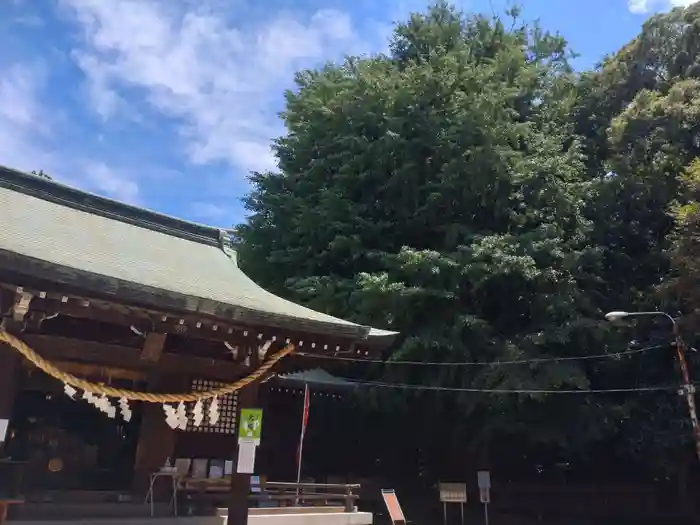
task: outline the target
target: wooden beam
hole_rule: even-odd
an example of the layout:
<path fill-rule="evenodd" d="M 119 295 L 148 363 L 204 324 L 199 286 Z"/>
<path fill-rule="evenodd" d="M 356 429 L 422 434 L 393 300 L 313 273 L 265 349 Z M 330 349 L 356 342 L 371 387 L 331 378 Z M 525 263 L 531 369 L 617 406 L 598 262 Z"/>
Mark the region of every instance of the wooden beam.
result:
<path fill-rule="evenodd" d="M 172 333 L 194 339 L 226 341 L 231 345 L 248 346 L 270 340 L 280 343 L 293 342 L 300 351 L 326 353 L 350 353 L 359 358 L 377 356 L 380 352 L 365 342 L 354 343 L 350 340 L 326 335 L 314 335 L 297 331 L 266 326 L 250 326 L 228 320 L 218 319 L 190 313 L 170 313 L 110 302 L 106 300 L 66 295 L 53 291 L 45 291 L 24 287 L 20 289 L 34 295 L 30 310 L 94 320 L 124 326 L 133 326 L 142 332 Z M 19 286 L 0 281 L 0 287 L 15 292 Z"/>
<path fill-rule="evenodd" d="M 31 289 L 0 282 L 0 288 L 14 294 L 20 292 L 31 293 L 34 297 L 31 304 L 31 310 L 45 312 L 51 315 L 56 314 L 88 319 L 125 326 L 133 325 L 143 332 L 177 333 L 203 339 L 222 340 L 232 340 L 240 338 L 252 339 L 259 333 L 253 328 L 247 328 L 222 320 L 196 316 L 190 313 L 165 313 L 102 300 Z"/>
<path fill-rule="evenodd" d="M 132 381 L 145 381 L 146 377 L 146 371 L 131 370 L 119 367 L 79 363 L 68 361 L 57 361 L 53 363 L 61 370 L 79 377 L 96 380 L 106 381 L 108 385 L 114 379 L 122 379 Z"/>
<path fill-rule="evenodd" d="M 154 367 L 152 362 L 141 359 L 142 350 L 128 347 L 67 338 L 35 334 L 25 334 L 21 337 L 27 344 L 44 358 L 54 361 L 73 361 L 91 364 L 112 366 L 129 369 L 142 370 Z M 240 364 L 220 360 L 189 356 L 180 354 L 163 353 L 156 368 L 164 373 L 180 375 L 212 380 L 233 382 L 246 373 L 246 369 Z"/>
<path fill-rule="evenodd" d="M 140 357 L 142 361 L 148 361 L 156 364 L 160 359 L 163 352 L 164 346 L 166 340 L 167 334 L 153 332 L 149 332 L 146 336 Z"/>
<path fill-rule="evenodd" d="M 122 326 L 132 326 L 144 333 L 158 333 L 165 334 L 170 333 L 198 339 L 221 341 L 228 341 L 236 344 L 253 339 L 257 332 L 226 324 L 207 320 L 199 320 L 190 316 L 183 316 L 171 315 L 128 308 L 120 305 L 114 305 L 99 301 L 83 300 L 72 298 L 58 299 L 50 297 L 35 298 L 32 303 L 32 310 L 45 312 L 52 314 L 91 320 Z"/>
<path fill-rule="evenodd" d="M 140 358 L 141 350 L 123 346 L 100 343 L 89 341 L 38 334 L 22 334 L 21 339 L 29 346 L 43 357 L 52 360 L 64 360 L 104 365 L 112 365 L 132 369 L 144 368 L 146 363 L 142 362 Z"/>

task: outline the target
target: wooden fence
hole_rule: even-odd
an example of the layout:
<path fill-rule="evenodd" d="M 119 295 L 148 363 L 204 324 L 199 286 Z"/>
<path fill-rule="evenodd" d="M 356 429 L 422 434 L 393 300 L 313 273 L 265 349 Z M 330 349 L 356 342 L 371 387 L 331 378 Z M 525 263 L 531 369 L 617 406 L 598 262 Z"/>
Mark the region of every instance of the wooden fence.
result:
<path fill-rule="evenodd" d="M 490 508 L 494 514 L 507 514 L 517 516 L 530 517 L 546 522 L 550 520 L 568 521 L 579 520 L 606 523 L 610 520 L 614 523 L 627 523 L 676 525 L 677 524 L 698 523 L 696 516 L 700 516 L 700 500 L 691 496 L 695 491 L 689 489 L 687 498 L 682 498 L 674 485 L 660 483 L 656 484 L 564 484 L 560 485 L 536 483 L 494 483 L 491 492 L 491 503 Z M 470 508 L 479 504 L 478 491 L 474 487 L 470 492 Z"/>
<path fill-rule="evenodd" d="M 534 522 L 596 523 L 672 525 L 692 523 L 696 525 L 700 522 L 700 499 L 693 497 L 700 487 L 689 488 L 685 500 L 681 498 L 677 486 L 670 483 L 589 483 L 560 483 L 524 482 L 502 483 L 494 481 L 491 491 L 490 511 L 494 515 L 507 515 L 533 518 Z M 442 523 L 442 507 L 439 503 L 438 487 L 428 488 L 411 487 L 411 483 L 395 487 L 410 520 Z M 362 509 L 382 513 L 383 509 L 380 501 L 379 486 L 394 487 L 389 481 L 363 480 L 359 505 Z M 467 511 L 480 513 L 479 493 L 475 483 L 468 483 L 468 498 Z"/>
<path fill-rule="evenodd" d="M 324 507 L 340 505 L 347 512 L 354 512 L 359 498 L 360 484 L 299 483 L 262 481 L 249 496 L 250 500 L 259 504 L 267 504 L 275 507 L 300 506 Z M 179 490 L 184 493 L 184 500 L 192 503 L 198 507 L 204 507 L 208 501 L 210 507 L 226 504 L 230 487 L 230 482 L 227 478 L 215 479 L 193 479 L 183 480 Z"/>

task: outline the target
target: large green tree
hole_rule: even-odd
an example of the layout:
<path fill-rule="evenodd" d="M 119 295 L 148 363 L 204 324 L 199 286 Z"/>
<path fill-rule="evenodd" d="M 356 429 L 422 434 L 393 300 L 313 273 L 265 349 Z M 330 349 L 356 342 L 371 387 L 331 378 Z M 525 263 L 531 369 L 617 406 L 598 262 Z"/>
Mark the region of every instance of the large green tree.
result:
<path fill-rule="evenodd" d="M 596 285 L 599 253 L 589 242 L 590 223 L 583 215 L 582 197 L 589 192 L 583 157 L 570 117 L 576 101 L 576 81 L 569 68 L 566 41 L 535 26 L 520 23 L 516 9 L 506 19 L 466 16 L 441 3 L 396 27 L 388 55 L 354 60 L 297 74 L 295 90 L 287 92 L 284 119 L 288 133 L 276 143 L 280 171 L 252 175 L 253 190 L 245 203 L 251 214 L 248 223 L 240 226 L 242 261 L 247 271 L 260 283 L 321 310 L 402 332 L 405 338 L 392 357 L 426 360 L 485 362 L 604 352 L 599 310 L 583 290 Z M 450 416 L 457 426 L 469 421 L 473 441 L 539 426 L 530 438 L 553 441 L 575 440 L 600 430 L 600 425 L 576 419 L 588 406 L 552 402 L 545 413 L 543 396 L 504 397 L 464 395 Z M 589 386 L 587 370 L 577 361 L 533 366 L 422 369 L 386 368 L 383 378 L 429 384 L 483 388 L 540 389 Z"/>
<path fill-rule="evenodd" d="M 583 74 L 578 85 L 578 99 L 573 112 L 576 132 L 582 139 L 588 175 L 593 182 L 587 202 L 586 214 L 594 226 L 591 241 L 602 249 L 605 288 L 601 291 L 619 307 L 642 307 L 659 306 L 655 292 L 669 269 L 668 248 L 674 221 L 668 211 L 679 190 L 678 177 L 698 149 L 693 145 L 694 81 L 700 73 L 700 2 L 688 7 L 651 17 L 634 40 L 606 59 L 597 70 Z"/>
<path fill-rule="evenodd" d="M 486 362 L 619 351 L 634 337 L 642 344 L 668 343 L 670 331 L 661 324 L 630 332 L 600 325 L 601 314 L 611 309 L 682 311 L 686 336 L 694 343 L 700 300 L 696 285 L 700 280 L 700 183 L 700 3 L 649 18 L 638 37 L 589 72 L 571 74 L 566 41 L 534 24 L 522 24 L 515 9 L 502 18 L 467 16 L 441 3 L 397 26 L 388 53 L 298 73 L 283 114 L 288 133 L 276 142 L 280 171 L 252 175 L 253 190 L 246 200 L 250 221 L 240 226 L 242 262 L 252 278 L 275 291 L 319 309 L 364 323 L 400 330 L 404 337 L 392 357 L 419 360 Z M 465 427 L 472 445 L 506 438 L 563 444 L 570 456 L 603 443 L 606 454 L 636 452 L 639 458 L 659 464 L 684 464 L 690 436 L 687 415 L 679 397 L 563 397 L 466 395 L 409 402 L 422 409 L 442 431 L 463 442 Z M 386 367 L 366 372 L 386 380 L 474 388 L 540 389 L 589 386 L 605 388 L 678 382 L 670 350 L 619 362 L 571 361 L 535 366 L 444 368 Z"/>
<path fill-rule="evenodd" d="M 579 95 L 574 113 L 575 128 L 582 138 L 588 175 L 592 182 L 585 215 L 592 221 L 591 243 L 600 247 L 603 260 L 597 302 L 606 301 L 610 309 L 648 310 L 659 309 L 684 314 L 681 323 L 690 339 L 697 330 L 697 317 L 694 313 L 700 304 L 691 283 L 698 281 L 692 255 L 700 252 L 695 246 L 695 214 L 697 159 L 700 153 L 699 99 L 700 50 L 700 3 L 651 17 L 634 40 L 606 59 L 597 70 L 583 75 L 579 83 Z M 650 399 L 640 398 L 626 401 L 626 418 L 619 435 L 628 449 L 639 452 L 641 457 L 660 463 L 685 464 L 692 450 L 686 409 L 679 398 Z M 670 347 L 652 366 L 630 367 L 629 372 L 650 383 L 679 382 Z M 670 326 L 663 318 L 645 334 L 667 343 L 671 336 Z"/>

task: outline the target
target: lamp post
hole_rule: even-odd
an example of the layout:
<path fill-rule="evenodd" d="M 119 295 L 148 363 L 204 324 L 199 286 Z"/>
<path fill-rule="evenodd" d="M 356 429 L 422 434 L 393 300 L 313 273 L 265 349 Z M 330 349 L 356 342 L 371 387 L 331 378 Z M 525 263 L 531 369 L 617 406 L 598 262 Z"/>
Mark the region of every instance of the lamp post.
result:
<path fill-rule="evenodd" d="M 686 351 L 686 346 L 681 336 L 679 328 L 675 319 L 667 313 L 658 311 L 636 312 L 613 311 L 606 314 L 605 317 L 608 321 L 613 322 L 627 318 L 644 316 L 663 317 L 667 318 L 671 323 L 680 370 L 683 383 L 681 393 L 685 394 L 689 412 L 697 455 L 700 460 L 700 425 L 697 414 L 694 393 L 695 395 L 695 389 L 690 380 L 689 371 L 685 355 Z"/>

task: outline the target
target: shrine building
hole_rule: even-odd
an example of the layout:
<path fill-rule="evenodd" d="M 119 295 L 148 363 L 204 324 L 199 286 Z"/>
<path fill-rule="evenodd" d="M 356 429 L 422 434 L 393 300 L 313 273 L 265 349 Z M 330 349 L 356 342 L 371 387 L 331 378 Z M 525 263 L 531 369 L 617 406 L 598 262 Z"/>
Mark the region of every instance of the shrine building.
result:
<path fill-rule="evenodd" d="M 246 276 L 237 264 L 235 246 L 226 232 L 100 197 L 30 174 L 0 167 L 0 308 L 2 328 L 60 371 L 96 384 L 142 392 L 205 392 L 247 376 L 269 357 L 288 345 L 306 353 L 325 353 L 376 357 L 392 343 L 397 333 L 349 322 L 299 305 L 267 292 Z M 173 429 L 166 422 L 162 404 L 133 402 L 130 420 L 97 410 L 63 383 L 35 366 L 13 347 L 0 343 L 0 422 L 7 422 L 0 458 L 25 464 L 24 489 L 27 495 L 87 490 L 139 493 L 145 489 L 150 475 L 171 459 L 188 458 L 210 473 L 231 459 L 236 445 L 237 392 L 218 397 L 220 416 L 216 422 Z M 271 478 L 289 474 L 273 471 L 283 440 L 295 448 L 298 429 L 287 429 L 284 418 L 267 409 L 256 467 Z M 291 373 L 304 367 L 293 353 L 277 363 L 274 372 Z"/>

